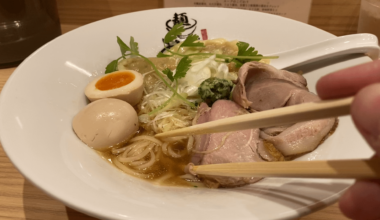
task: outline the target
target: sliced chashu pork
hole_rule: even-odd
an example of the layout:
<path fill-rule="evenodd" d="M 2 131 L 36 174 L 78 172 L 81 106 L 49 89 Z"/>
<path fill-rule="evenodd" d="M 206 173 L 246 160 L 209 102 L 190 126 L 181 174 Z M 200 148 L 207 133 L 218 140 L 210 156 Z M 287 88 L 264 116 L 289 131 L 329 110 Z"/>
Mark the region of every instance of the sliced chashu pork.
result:
<path fill-rule="evenodd" d="M 254 112 L 258 111 L 262 111 L 310 102 L 320 101 L 319 97 L 309 91 L 306 87 L 306 82 L 302 76 L 298 74 L 276 69 L 266 64 L 255 62 L 251 62 L 243 65 L 239 72 L 236 88 L 241 88 L 233 91 L 233 100 L 238 103 Z M 288 156 L 308 152 L 314 150 L 333 127 L 335 123 L 335 118 L 332 118 L 298 123 L 291 125 L 261 129 L 261 137 L 274 145 L 284 156 Z"/>
<path fill-rule="evenodd" d="M 285 156 L 287 156 L 299 154 L 312 151 L 319 145 L 324 138 L 330 131 L 334 125 L 335 121 L 334 119 L 324 119 L 320 120 L 314 120 L 303 122 L 297 123 L 289 127 L 277 136 L 273 136 L 269 135 L 264 132 L 260 132 L 260 137 L 270 142 Z"/>
<path fill-rule="evenodd" d="M 202 135 L 195 135 L 195 149 L 191 161 L 196 165 L 216 164 L 227 163 L 247 162 L 264 161 L 258 154 L 259 146 L 263 147 L 262 142 L 259 138 L 259 129 L 250 129 L 241 131 L 217 133 Z M 213 104 L 212 108 L 209 108 L 206 104 L 202 103 L 198 111 L 197 124 L 204 123 L 208 121 L 212 121 L 249 113 L 234 102 L 227 100 L 219 100 Z M 201 177 L 206 185 L 213 188 L 222 187 L 233 187 L 240 186 L 255 182 L 262 178 L 245 178 L 210 176 L 201 176 Z M 264 152 L 265 154 L 265 149 L 259 149 Z"/>
<path fill-rule="evenodd" d="M 305 87 L 299 87 L 288 81 L 280 79 L 270 78 L 262 79 L 252 81 L 245 86 L 246 90 L 246 96 L 250 103 L 250 109 L 257 111 L 261 111 L 278 108 L 282 107 L 287 106 L 287 102 L 291 99 L 295 98 L 296 93 L 298 94 L 301 90 L 305 94 L 309 93 Z"/>
<path fill-rule="evenodd" d="M 239 70 L 237 83 L 234 89 L 233 94 L 233 100 L 244 108 L 249 108 L 251 101 L 247 99 L 246 92 L 246 84 L 250 84 L 253 81 L 270 78 L 280 79 L 291 82 L 295 85 L 302 88 L 306 88 L 307 84 L 306 79 L 300 75 L 284 70 L 279 70 L 267 64 L 254 61 L 253 62 L 249 62 L 243 65 Z"/>
<path fill-rule="evenodd" d="M 193 125 L 197 124 L 201 124 L 209 121 L 211 110 L 211 108 L 205 103 L 201 103 L 196 116 L 193 122 Z M 202 135 L 194 135 L 195 150 L 200 151 L 206 151 L 209 142 L 210 136 L 210 134 L 206 134 Z M 205 154 L 202 154 L 194 153 L 191 158 L 191 163 L 197 165 L 201 164 L 202 159 L 204 155 Z"/>

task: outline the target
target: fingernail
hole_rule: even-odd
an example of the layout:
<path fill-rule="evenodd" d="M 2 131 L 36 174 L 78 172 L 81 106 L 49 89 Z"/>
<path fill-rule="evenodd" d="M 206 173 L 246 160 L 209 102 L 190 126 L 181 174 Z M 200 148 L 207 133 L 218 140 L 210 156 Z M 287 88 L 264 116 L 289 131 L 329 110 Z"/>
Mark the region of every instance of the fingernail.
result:
<path fill-rule="evenodd" d="M 359 130 L 362 134 L 366 140 L 376 151 L 379 156 L 380 154 L 380 83 L 376 83 L 366 87 L 359 91 L 360 92 L 356 95 L 351 107 L 351 114 L 354 121 Z"/>

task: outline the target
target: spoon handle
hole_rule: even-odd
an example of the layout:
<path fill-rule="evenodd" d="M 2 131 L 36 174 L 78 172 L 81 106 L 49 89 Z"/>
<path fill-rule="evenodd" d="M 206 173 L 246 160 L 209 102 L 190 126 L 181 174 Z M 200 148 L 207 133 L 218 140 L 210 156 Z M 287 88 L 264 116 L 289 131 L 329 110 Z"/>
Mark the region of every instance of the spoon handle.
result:
<path fill-rule="evenodd" d="M 340 55 L 355 54 L 367 54 L 370 58 L 375 59 L 379 58 L 380 48 L 378 44 L 378 40 L 376 36 L 371 34 L 354 34 L 352 35 L 348 35 L 326 40 L 321 42 L 309 45 L 291 50 L 273 54 L 269 54 L 266 56 L 279 56 L 278 59 L 271 60 L 271 65 L 279 69 L 282 69 L 292 67 L 333 57 Z"/>

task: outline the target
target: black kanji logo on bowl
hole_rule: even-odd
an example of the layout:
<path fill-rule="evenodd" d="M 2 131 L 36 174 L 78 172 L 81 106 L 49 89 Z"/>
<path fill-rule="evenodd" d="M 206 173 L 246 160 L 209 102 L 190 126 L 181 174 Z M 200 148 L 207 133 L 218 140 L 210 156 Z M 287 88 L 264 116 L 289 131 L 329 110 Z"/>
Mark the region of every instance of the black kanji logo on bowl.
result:
<path fill-rule="evenodd" d="M 197 21 L 197 20 L 190 18 L 192 19 L 189 19 L 186 12 L 182 13 L 174 13 L 174 14 L 173 18 L 166 21 L 166 27 L 167 31 L 170 31 L 173 27 L 173 26 L 177 24 L 182 23 L 185 29 L 185 32 L 184 32 L 180 35 L 177 36 L 177 39 L 167 44 L 165 44 L 165 48 L 169 49 L 170 48 L 176 44 L 180 43 L 182 41 L 187 38 L 187 36 L 194 33 L 196 29 Z M 165 49 L 161 50 L 164 51 Z"/>

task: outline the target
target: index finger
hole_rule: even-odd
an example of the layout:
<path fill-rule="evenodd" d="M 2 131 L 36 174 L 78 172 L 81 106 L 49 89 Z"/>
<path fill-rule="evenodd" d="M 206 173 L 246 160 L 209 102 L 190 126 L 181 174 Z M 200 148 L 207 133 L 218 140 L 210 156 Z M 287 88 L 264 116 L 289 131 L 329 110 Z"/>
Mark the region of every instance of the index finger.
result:
<path fill-rule="evenodd" d="M 320 79 L 317 83 L 316 87 L 318 95 L 323 99 L 330 99 L 346 97 L 355 95 L 360 89 L 366 86 L 371 84 L 380 82 L 380 59 L 375 61 L 371 62 L 338 71 L 325 76 Z"/>

